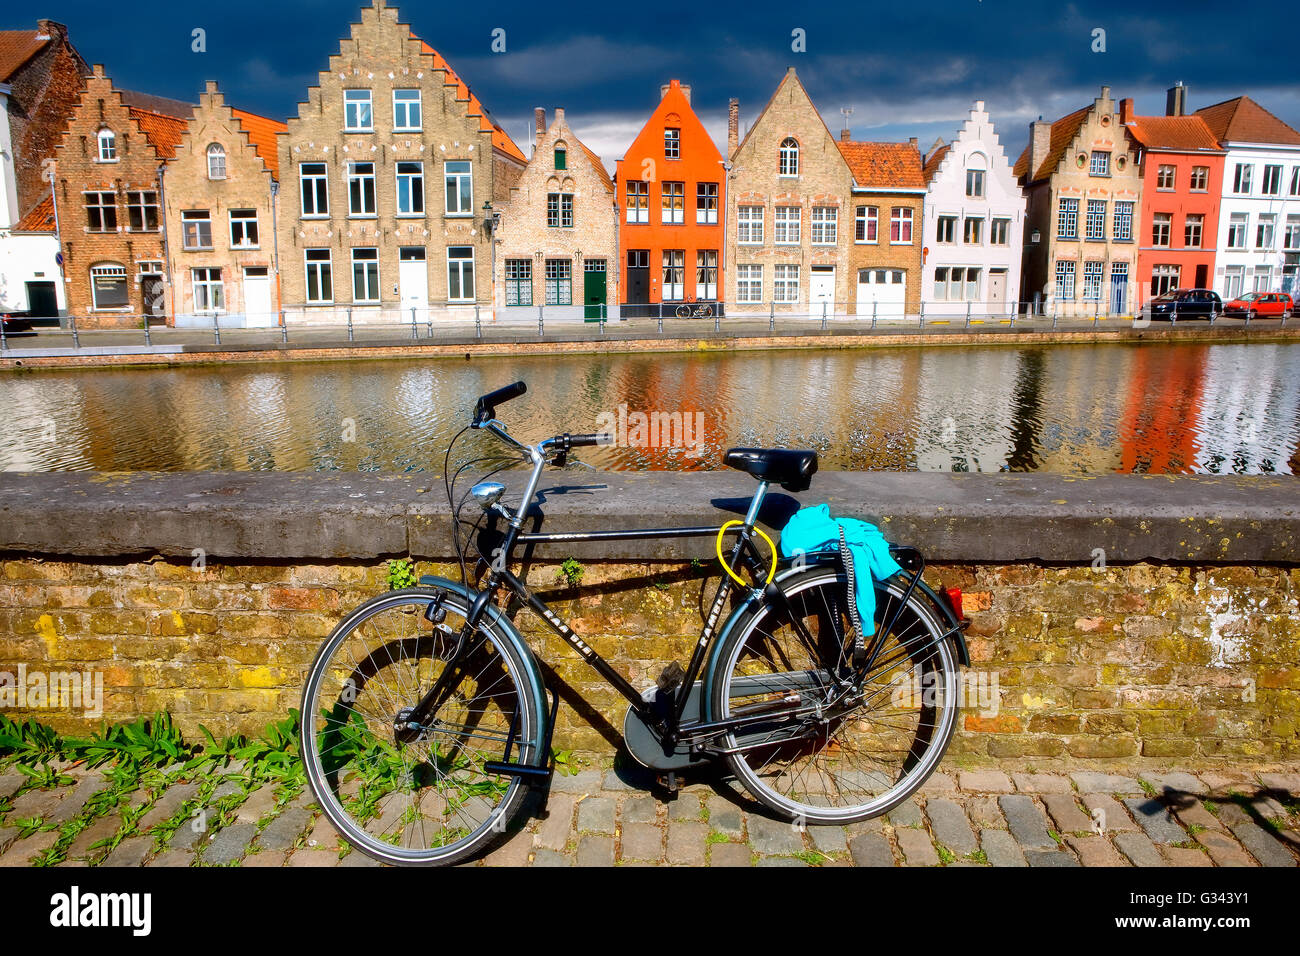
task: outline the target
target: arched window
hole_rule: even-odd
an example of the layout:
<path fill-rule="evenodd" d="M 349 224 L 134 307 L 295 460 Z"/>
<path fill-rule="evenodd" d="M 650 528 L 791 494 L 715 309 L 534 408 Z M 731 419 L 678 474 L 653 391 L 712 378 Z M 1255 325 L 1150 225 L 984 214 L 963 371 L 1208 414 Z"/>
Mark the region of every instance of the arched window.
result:
<path fill-rule="evenodd" d="M 556 145 L 553 152 L 554 163 L 553 168 L 556 170 L 567 170 L 567 148 L 565 144 L 561 143 Z"/>
<path fill-rule="evenodd" d="M 124 266 L 116 262 L 100 262 L 92 266 L 90 271 L 93 308 L 97 310 L 120 309 L 126 308 L 130 305 L 128 293 L 127 273 Z"/>
<path fill-rule="evenodd" d="M 220 144 L 214 143 L 207 148 L 208 176 L 210 180 L 226 179 L 226 154 L 224 149 Z"/>
<path fill-rule="evenodd" d="M 973 152 L 967 157 L 966 170 L 966 196 L 973 198 L 983 198 L 986 194 L 986 178 L 987 160 L 982 152 Z"/>
<path fill-rule="evenodd" d="M 783 176 L 796 176 L 799 172 L 799 146 L 795 138 L 789 137 L 781 142 L 779 149 L 779 174 Z"/>
<path fill-rule="evenodd" d="M 98 134 L 98 159 L 102 162 L 113 162 L 117 161 L 116 143 L 116 137 L 112 130 L 106 129 L 101 129 Z"/>

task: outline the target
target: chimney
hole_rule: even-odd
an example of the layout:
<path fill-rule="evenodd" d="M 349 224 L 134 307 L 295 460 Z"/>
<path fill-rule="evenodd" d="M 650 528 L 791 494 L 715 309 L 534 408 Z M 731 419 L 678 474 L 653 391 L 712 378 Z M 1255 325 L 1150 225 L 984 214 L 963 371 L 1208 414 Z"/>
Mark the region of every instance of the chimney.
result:
<path fill-rule="evenodd" d="M 840 132 L 840 142 L 849 142 L 851 139 L 851 132 L 849 128 L 845 126 Z"/>
<path fill-rule="evenodd" d="M 1120 109 L 1120 121 L 1121 125 L 1126 126 L 1134 125 L 1133 99 L 1126 97 L 1121 100 L 1119 105 Z"/>
<path fill-rule="evenodd" d="M 1030 149 L 1028 179 L 1033 179 L 1041 165 L 1045 160 L 1050 148 L 1052 123 L 1042 121 L 1041 117 L 1036 121 L 1031 123 L 1030 140 Z"/>
<path fill-rule="evenodd" d="M 534 109 L 535 123 L 535 134 L 539 140 L 545 133 L 546 129 L 545 112 L 544 108 L 539 107 Z"/>
<path fill-rule="evenodd" d="M 739 145 L 739 99 L 732 97 L 729 102 L 728 135 L 728 158 L 734 157 Z"/>
<path fill-rule="evenodd" d="M 671 84 L 662 84 L 660 88 L 661 100 L 666 96 L 671 87 Z"/>
<path fill-rule="evenodd" d="M 563 124 L 564 122 L 565 113 L 564 108 L 560 107 L 554 108 L 554 122 L 558 124 Z"/>
<path fill-rule="evenodd" d="M 908 143 L 913 150 L 918 149 L 918 137 L 910 137 Z"/>
<path fill-rule="evenodd" d="M 1166 116 L 1186 116 L 1186 88 L 1181 81 L 1167 91 Z"/>
<path fill-rule="evenodd" d="M 691 85 L 685 84 L 680 86 L 680 89 L 689 105 L 691 101 Z"/>

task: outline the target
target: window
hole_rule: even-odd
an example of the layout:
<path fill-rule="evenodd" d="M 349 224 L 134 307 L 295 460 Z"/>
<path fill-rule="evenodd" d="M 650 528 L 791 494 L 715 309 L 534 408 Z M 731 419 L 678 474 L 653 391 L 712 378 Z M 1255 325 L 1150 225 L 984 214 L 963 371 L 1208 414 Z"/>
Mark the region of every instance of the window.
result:
<path fill-rule="evenodd" d="M 1086 301 L 1100 301 L 1104 270 L 1104 262 L 1097 260 L 1090 260 L 1084 262 L 1082 298 Z"/>
<path fill-rule="evenodd" d="M 1300 250 L 1300 215 L 1288 215 L 1286 221 L 1284 237 L 1284 248 L 1290 251 L 1295 251 Z"/>
<path fill-rule="evenodd" d="M 1056 279 L 1056 299 L 1063 301 L 1073 301 L 1075 293 L 1075 263 L 1071 261 L 1057 261 L 1055 273 Z"/>
<path fill-rule="evenodd" d="M 114 232 L 117 228 L 117 214 L 115 193 L 110 192 L 89 192 L 84 194 L 89 232 Z"/>
<path fill-rule="evenodd" d="M 447 250 L 448 274 L 448 301 L 473 301 L 475 297 L 474 264 L 474 250 L 472 246 L 449 246 Z M 565 259 L 566 275 L 569 264 Z"/>
<path fill-rule="evenodd" d="M 1185 248 L 1200 248 L 1202 244 L 1204 215 L 1200 214 L 1188 214 L 1185 218 Z"/>
<path fill-rule="evenodd" d="M 717 299 L 718 255 L 717 250 L 698 250 L 697 255 L 696 299 Z"/>
<path fill-rule="evenodd" d="M 373 119 L 371 90 L 344 90 L 345 120 L 345 130 L 351 132 L 368 132 L 373 131 Z"/>
<path fill-rule="evenodd" d="M 966 197 L 978 198 L 983 197 L 985 193 L 985 170 L 980 170 L 971 169 L 966 172 Z"/>
<path fill-rule="evenodd" d="M 222 180 L 227 177 L 226 158 L 224 147 L 214 142 L 207 149 L 208 180 Z"/>
<path fill-rule="evenodd" d="M 357 303 L 378 302 L 380 298 L 378 248 L 352 248 L 351 253 L 353 280 L 353 301 Z"/>
<path fill-rule="evenodd" d="M 739 302 L 758 303 L 762 301 L 762 265 L 738 265 L 737 270 L 737 298 Z"/>
<path fill-rule="evenodd" d="M 1233 192 L 1240 194 L 1247 194 L 1251 192 L 1251 185 L 1253 166 L 1249 164 L 1238 163 L 1235 167 L 1234 182 Z"/>
<path fill-rule="evenodd" d="M 1089 164 L 1089 175 L 1100 177 L 1110 175 L 1110 160 L 1111 156 L 1110 152 L 1095 150 L 1091 152 Z"/>
<path fill-rule="evenodd" d="M 422 127 L 422 110 L 421 91 L 417 89 L 394 89 L 393 94 L 393 110 L 394 118 L 393 125 L 395 131 L 419 131 Z"/>
<path fill-rule="evenodd" d="M 941 267 L 936 269 L 933 294 L 936 301 L 980 301 L 980 282 L 982 269 L 961 267 Z"/>
<path fill-rule="evenodd" d="M 331 254 L 330 249 L 305 249 L 306 300 L 310 304 L 329 303 L 333 301 Z"/>
<path fill-rule="evenodd" d="M 151 191 L 133 191 L 127 193 L 128 230 L 134 232 L 151 232 L 159 230 L 159 205 L 157 192 Z"/>
<path fill-rule="evenodd" d="M 764 207 L 752 205 L 743 205 L 738 207 L 737 222 L 737 243 L 742 244 L 762 244 L 764 237 Z"/>
<path fill-rule="evenodd" d="M 129 308 L 129 299 L 126 268 L 116 263 L 102 263 L 90 269 L 93 308 L 97 310 Z"/>
<path fill-rule="evenodd" d="M 302 217 L 307 218 L 328 216 L 329 212 L 327 167 L 325 163 L 301 163 L 300 168 L 300 180 L 302 207 Z"/>
<path fill-rule="evenodd" d="M 210 211 L 206 210 L 188 210 L 181 213 L 183 234 L 183 247 L 188 250 L 208 250 L 212 248 L 212 237 Z"/>
<path fill-rule="evenodd" d="M 1296 166 L 1293 170 L 1291 179 L 1289 192 L 1291 196 L 1300 196 L 1300 166 Z"/>
<path fill-rule="evenodd" d="M 855 242 L 874 243 L 878 241 L 878 208 L 874 206 L 858 206 L 855 212 Z"/>
<path fill-rule="evenodd" d="M 1152 245 L 1158 247 L 1166 247 L 1170 246 L 1171 236 L 1172 214 L 1166 213 L 1155 213 L 1153 217 L 1152 230 Z"/>
<path fill-rule="evenodd" d="M 348 162 L 349 216 L 374 216 L 376 212 L 375 171 L 375 164 L 371 162 Z"/>
<path fill-rule="evenodd" d="M 990 243 L 993 245 L 1009 245 L 1010 219 L 1002 218 L 994 218 L 991 223 Z"/>
<path fill-rule="evenodd" d="M 1209 168 L 1204 166 L 1194 166 L 1191 171 L 1189 186 L 1190 191 L 1197 192 L 1203 192 L 1208 191 Z"/>
<path fill-rule="evenodd" d="M 446 161 L 444 170 L 446 205 L 445 212 L 446 216 L 473 216 L 472 165 L 470 161 Z"/>
<path fill-rule="evenodd" d="M 1085 223 L 1085 240 L 1097 241 L 1105 239 L 1106 200 L 1091 200 L 1087 200 Z"/>
<path fill-rule="evenodd" d="M 1263 174 L 1261 187 L 1263 195 L 1280 195 L 1281 191 L 1282 173 L 1282 166 L 1278 165 L 1265 165 L 1263 168 Z"/>
<path fill-rule="evenodd" d="M 1058 238 L 1065 239 L 1078 239 L 1078 222 L 1079 200 L 1062 198 L 1059 202 L 1058 211 Z"/>
<path fill-rule="evenodd" d="M 900 244 L 910 244 L 912 240 L 913 210 L 907 207 L 893 207 L 891 212 L 890 233 L 890 242 Z"/>
<path fill-rule="evenodd" d="M 957 217 L 953 216 L 938 216 L 937 221 L 936 243 L 955 243 L 956 239 L 956 229 Z"/>
<path fill-rule="evenodd" d="M 1254 275 L 1254 280 L 1253 291 L 1260 293 L 1264 293 L 1269 291 L 1272 285 L 1271 272 L 1271 267 L 1256 267 Z"/>
<path fill-rule="evenodd" d="M 1257 225 L 1256 236 L 1256 248 L 1262 250 L 1269 250 L 1273 248 L 1275 240 L 1275 232 L 1276 214 L 1261 214 Z"/>
<path fill-rule="evenodd" d="M 684 182 L 667 182 L 662 182 L 661 195 L 661 223 L 666 224 L 682 224 L 684 220 L 684 204 L 685 186 Z"/>
<path fill-rule="evenodd" d="M 956 269 L 951 269 L 948 267 L 937 267 L 935 273 L 935 279 L 934 283 L 933 296 L 936 301 L 947 301 L 948 297 L 948 285 L 950 278 L 950 272 L 961 271 Z"/>
<path fill-rule="evenodd" d="M 1231 213 L 1227 237 L 1227 245 L 1229 249 L 1245 249 L 1249 222 L 1247 213 Z"/>
<path fill-rule="evenodd" d="M 1230 299 L 1237 298 L 1242 294 L 1244 283 L 1244 266 L 1229 266 L 1225 268 L 1223 299 Z"/>
<path fill-rule="evenodd" d="M 795 206 L 776 206 L 775 212 L 774 242 L 778 244 L 797 245 L 801 240 L 801 207 Z"/>
<path fill-rule="evenodd" d="M 220 268 L 192 268 L 193 309 L 196 314 L 207 313 L 212 314 L 224 312 L 224 293 Z"/>
<path fill-rule="evenodd" d="M 662 278 L 661 297 L 664 301 L 675 300 L 680 300 L 684 298 L 684 283 L 685 255 L 684 250 L 662 250 Z"/>
<path fill-rule="evenodd" d="M 532 259 L 506 259 L 504 265 L 506 293 L 505 306 L 532 306 Z"/>
<path fill-rule="evenodd" d="M 665 158 L 670 159 L 680 159 L 681 132 L 679 128 L 665 128 L 664 133 L 664 148 Z"/>
<path fill-rule="evenodd" d="M 1116 201 L 1114 207 L 1112 239 L 1120 241 L 1131 241 L 1133 237 L 1133 213 L 1134 203 L 1129 201 Z"/>
<path fill-rule="evenodd" d="M 1176 265 L 1155 265 L 1152 270 L 1151 291 L 1151 296 L 1158 296 L 1175 289 L 1179 288 L 1180 267 Z"/>
<path fill-rule="evenodd" d="M 697 183 L 697 199 L 696 222 L 702 224 L 716 224 L 718 207 L 718 183 Z"/>
<path fill-rule="evenodd" d="M 558 171 L 562 171 L 567 169 L 567 149 L 562 146 L 556 146 L 553 151 L 553 168 Z"/>
<path fill-rule="evenodd" d="M 232 209 L 229 214 L 230 220 L 230 240 L 232 248 L 256 249 L 259 245 L 259 236 L 257 214 L 256 209 Z"/>
<path fill-rule="evenodd" d="M 1176 179 L 1176 167 L 1172 165 L 1158 165 L 1156 188 L 1159 190 L 1170 191 L 1175 189 Z"/>
<path fill-rule="evenodd" d="M 813 206 L 811 212 L 811 243 L 817 245 L 833 245 L 837 243 L 838 207 L 829 207 Z"/>
<path fill-rule="evenodd" d="M 799 267 L 795 265 L 774 265 L 774 274 L 773 299 L 776 302 L 797 302 L 799 297 Z"/>
<path fill-rule="evenodd" d="M 545 265 L 545 301 L 547 305 L 568 305 L 572 303 L 571 261 L 566 259 L 547 259 Z"/>
<path fill-rule="evenodd" d="M 797 141 L 790 136 L 782 141 L 779 148 L 779 176 L 797 176 L 799 172 L 799 147 Z"/>
<path fill-rule="evenodd" d="M 649 223 L 648 205 L 649 201 L 649 183 L 641 180 L 629 180 L 626 185 L 626 219 L 628 223 Z"/>
<path fill-rule="evenodd" d="M 425 211 L 423 176 L 423 162 L 404 161 L 396 163 L 397 216 L 423 216 Z"/>
<path fill-rule="evenodd" d="M 964 222 L 964 234 L 963 239 L 964 243 L 978 245 L 983 243 L 983 233 L 984 219 L 980 217 L 967 217 Z"/>
<path fill-rule="evenodd" d="M 118 158 L 116 148 L 116 138 L 114 133 L 107 129 L 101 129 L 97 136 L 97 161 L 102 162 L 116 162 Z"/>
<path fill-rule="evenodd" d="M 547 193 L 547 226 L 554 228 L 568 228 L 573 226 L 574 220 L 573 194 L 565 193 Z"/>

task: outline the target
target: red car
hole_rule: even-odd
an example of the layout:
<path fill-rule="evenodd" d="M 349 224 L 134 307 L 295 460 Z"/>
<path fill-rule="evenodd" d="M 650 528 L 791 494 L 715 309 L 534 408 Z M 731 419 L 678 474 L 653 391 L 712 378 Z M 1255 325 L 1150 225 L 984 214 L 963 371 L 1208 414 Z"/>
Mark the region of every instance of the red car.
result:
<path fill-rule="evenodd" d="M 1289 317 L 1293 314 L 1294 304 L 1290 295 L 1285 293 L 1271 293 L 1251 292 L 1224 303 L 1224 315 L 1243 315 L 1249 318 L 1264 317 Z"/>

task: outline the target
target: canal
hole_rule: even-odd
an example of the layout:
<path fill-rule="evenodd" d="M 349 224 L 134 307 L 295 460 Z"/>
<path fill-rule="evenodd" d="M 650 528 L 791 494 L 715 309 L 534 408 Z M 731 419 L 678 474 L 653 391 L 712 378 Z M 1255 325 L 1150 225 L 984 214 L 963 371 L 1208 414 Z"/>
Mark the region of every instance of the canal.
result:
<path fill-rule="evenodd" d="M 1296 473 L 1300 468 L 1300 344 L 1200 345 L 1151 344 L 754 352 L 741 354 L 624 354 L 197 366 L 181 368 L 22 372 L 0 376 L 0 403 L 6 424 L 0 438 L 0 468 L 7 470 L 223 470 L 441 472 L 444 445 L 466 421 L 475 396 L 519 378 L 528 382 L 529 394 L 499 410 L 515 435 L 529 441 L 557 432 L 614 431 L 618 447 L 583 450 L 583 462 L 611 469 L 708 469 L 720 467 L 720 452 L 731 445 L 814 447 L 826 469 L 1071 473 Z"/>

